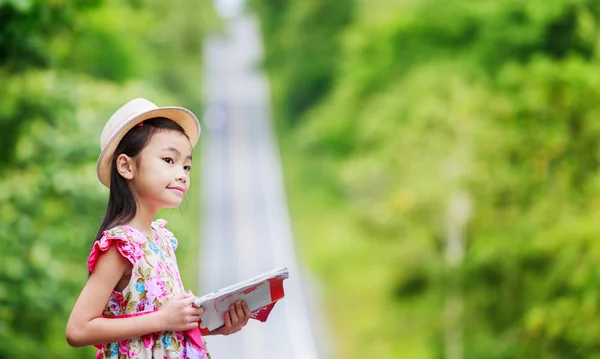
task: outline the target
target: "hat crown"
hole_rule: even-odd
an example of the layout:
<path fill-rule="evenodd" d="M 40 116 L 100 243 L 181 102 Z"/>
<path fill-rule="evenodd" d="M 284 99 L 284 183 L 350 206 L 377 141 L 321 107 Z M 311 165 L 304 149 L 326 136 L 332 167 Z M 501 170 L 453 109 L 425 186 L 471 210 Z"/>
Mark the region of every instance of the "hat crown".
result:
<path fill-rule="evenodd" d="M 137 98 L 130 101 L 117 110 L 110 118 L 106 124 L 101 134 L 100 142 L 102 151 L 107 146 L 109 141 L 122 127 L 125 124 L 132 118 L 141 113 L 159 108 L 158 106 L 148 100 L 141 98 Z"/>

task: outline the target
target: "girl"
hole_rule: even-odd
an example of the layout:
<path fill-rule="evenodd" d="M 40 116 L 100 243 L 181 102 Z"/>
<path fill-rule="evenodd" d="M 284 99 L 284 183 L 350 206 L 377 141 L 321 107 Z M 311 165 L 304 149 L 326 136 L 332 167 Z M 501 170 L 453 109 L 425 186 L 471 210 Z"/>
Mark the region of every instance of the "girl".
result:
<path fill-rule="evenodd" d="M 66 339 L 71 346 L 96 345 L 99 349 L 97 358 L 208 358 L 198 327 L 199 316 L 204 309 L 192 307 L 194 296 L 183 289 L 174 252 L 179 242 L 165 227 L 166 222 L 162 220 L 152 221 L 160 208 L 173 208 L 179 206 L 189 187 L 193 148 L 200 134 L 198 119 L 188 110 L 175 107 L 160 108 L 145 99 L 135 99 L 123 106 L 110 119 L 101 134 L 101 153 L 96 167 L 99 180 L 110 189 L 107 210 L 92 247 L 88 260 L 89 278 L 73 308 L 66 329 Z M 245 303 L 235 303 L 225 315 L 225 325 L 211 334 L 231 334 L 245 326 L 251 314 Z"/>

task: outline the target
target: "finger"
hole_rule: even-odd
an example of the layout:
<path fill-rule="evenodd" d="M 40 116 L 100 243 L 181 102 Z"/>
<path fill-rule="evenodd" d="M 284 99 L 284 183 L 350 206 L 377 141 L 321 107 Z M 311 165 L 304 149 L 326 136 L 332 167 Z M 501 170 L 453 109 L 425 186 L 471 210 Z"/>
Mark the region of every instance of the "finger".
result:
<path fill-rule="evenodd" d="M 196 298 L 195 296 L 190 296 L 186 295 L 186 296 L 182 298 L 182 300 L 183 304 L 188 305 L 192 305 Z"/>
<path fill-rule="evenodd" d="M 226 312 L 224 315 L 224 326 L 228 329 L 232 327 L 232 323 L 229 312 Z"/>
<path fill-rule="evenodd" d="M 192 295 L 186 292 L 181 292 L 177 294 L 173 297 L 175 298 L 180 299 L 186 298 L 192 296 Z"/>
<path fill-rule="evenodd" d="M 196 308 L 197 307 L 194 307 L 192 308 L 195 314 L 199 316 L 205 312 L 204 308 L 200 307 Z"/>
<path fill-rule="evenodd" d="M 236 332 L 240 330 L 242 326 L 242 322 L 243 318 L 238 315 L 237 307 L 235 304 L 234 307 L 232 311 L 232 326 L 233 332 Z"/>
<path fill-rule="evenodd" d="M 183 295 L 181 293 L 177 293 L 177 294 L 172 295 L 167 298 L 167 302 L 172 301 L 172 302 L 183 299 Z"/>
<path fill-rule="evenodd" d="M 230 305 L 230 309 L 229 312 L 231 317 L 231 321 L 232 327 L 237 327 L 239 321 L 234 304 Z"/>
<path fill-rule="evenodd" d="M 246 302 L 243 302 L 243 309 L 244 315 L 246 319 L 246 321 L 251 318 L 252 312 L 250 310 L 250 309 Z"/>
<path fill-rule="evenodd" d="M 191 314 L 198 315 L 204 313 L 204 309 L 201 307 L 196 307 L 192 305 L 190 305 L 187 309 L 186 307 L 187 312 Z"/>
<path fill-rule="evenodd" d="M 240 322 L 243 322 L 245 317 L 241 302 L 238 301 L 235 306 L 236 312 L 237 317 Z"/>

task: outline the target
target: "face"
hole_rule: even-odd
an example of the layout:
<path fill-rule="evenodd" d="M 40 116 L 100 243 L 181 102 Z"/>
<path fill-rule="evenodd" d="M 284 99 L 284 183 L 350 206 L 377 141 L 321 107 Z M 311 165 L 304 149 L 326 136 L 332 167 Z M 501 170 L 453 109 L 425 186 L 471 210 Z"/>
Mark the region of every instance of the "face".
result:
<path fill-rule="evenodd" d="M 179 206 L 189 188 L 190 173 L 192 162 L 192 147 L 187 137 L 177 131 L 160 131 L 155 133 L 146 146 L 137 157 L 132 166 L 132 177 L 129 182 L 130 187 L 134 195 L 141 205 L 148 206 L 153 210 L 158 210 L 162 208 L 174 208 Z"/>

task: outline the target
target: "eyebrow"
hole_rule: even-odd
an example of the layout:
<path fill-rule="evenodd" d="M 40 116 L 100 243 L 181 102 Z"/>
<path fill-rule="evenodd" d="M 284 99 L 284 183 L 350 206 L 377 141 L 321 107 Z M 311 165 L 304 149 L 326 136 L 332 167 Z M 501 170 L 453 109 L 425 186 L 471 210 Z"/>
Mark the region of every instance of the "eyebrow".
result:
<path fill-rule="evenodd" d="M 163 149 L 163 151 L 166 151 L 175 152 L 177 155 L 182 156 L 181 152 L 175 148 L 173 147 L 168 147 Z M 190 155 L 186 156 L 186 159 L 193 160 L 191 153 Z"/>

